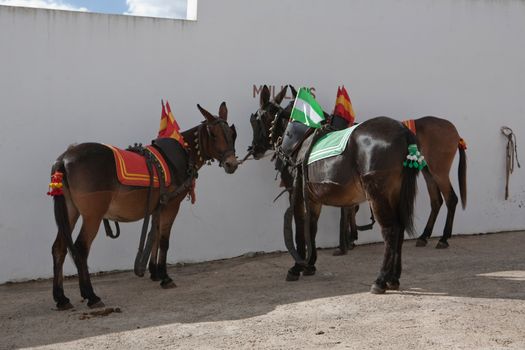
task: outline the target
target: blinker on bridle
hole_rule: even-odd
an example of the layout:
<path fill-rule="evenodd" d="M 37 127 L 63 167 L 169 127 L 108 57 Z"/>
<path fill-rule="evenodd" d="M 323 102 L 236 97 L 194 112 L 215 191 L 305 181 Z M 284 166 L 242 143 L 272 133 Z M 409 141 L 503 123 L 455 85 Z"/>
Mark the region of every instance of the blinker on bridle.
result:
<path fill-rule="evenodd" d="M 284 110 L 280 105 L 270 100 L 267 105 L 260 108 L 254 113 L 250 116 L 250 123 L 255 126 L 258 125 L 259 127 L 260 138 L 266 142 L 266 145 L 261 145 L 257 144 L 257 140 L 254 140 L 251 147 L 249 147 L 249 151 L 253 152 L 254 148 L 257 146 L 267 149 L 275 149 L 275 143 L 273 139 L 273 134 L 275 130 L 275 127 Z M 274 106 L 278 110 L 275 114 L 272 120 L 270 128 L 268 133 L 266 129 L 266 122 L 263 117 L 270 113 L 266 108 L 271 106 Z"/>

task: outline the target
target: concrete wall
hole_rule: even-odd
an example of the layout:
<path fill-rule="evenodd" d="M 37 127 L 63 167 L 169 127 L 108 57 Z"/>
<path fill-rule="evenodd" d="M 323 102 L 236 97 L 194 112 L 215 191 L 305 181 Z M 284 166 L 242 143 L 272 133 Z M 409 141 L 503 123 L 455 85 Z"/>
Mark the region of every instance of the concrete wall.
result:
<path fill-rule="evenodd" d="M 511 198 L 504 201 L 505 140 L 499 131 L 502 124 L 513 128 L 520 142 L 524 141 L 525 51 L 525 5 L 524 1 L 454 0 L 340 0 L 324 1 L 302 0 L 257 1 L 237 0 L 200 0 L 197 22 L 17 8 L 0 6 L 0 154 L 3 165 L 0 174 L 0 282 L 52 276 L 51 246 L 56 234 L 51 199 L 45 195 L 52 161 L 71 143 L 89 141 L 105 142 L 124 147 L 134 142 L 147 142 L 156 135 L 160 113 L 160 98 L 168 99 L 183 130 L 201 122 L 196 103 L 216 112 L 221 101 L 228 101 L 229 119 L 239 128 L 238 155 L 242 156 L 251 138 L 248 116 L 258 107 L 258 99 L 253 97 L 253 84 L 315 86 L 319 102 L 328 110 L 332 109 L 338 84 L 346 84 L 359 120 L 381 115 L 402 119 L 434 114 L 452 120 L 468 143 L 468 210 L 458 210 L 453 233 L 473 233 L 524 229 L 525 182 L 520 168 L 511 178 Z M 232 257 L 251 251 L 285 250 L 282 237 L 282 216 L 287 200 L 271 201 L 279 191 L 272 165 L 268 160 L 248 162 L 233 175 L 227 175 L 215 165 L 203 169 L 198 180 L 196 205 L 184 202 L 172 232 L 169 261 L 196 261 Z M 109 240 L 101 231 L 93 245 L 89 263 L 92 271 L 132 268 L 141 223 L 122 225 L 123 234 L 117 241 Z M 338 209 L 324 208 L 318 238 L 320 247 L 337 245 Z M 422 231 L 429 208 L 425 185 L 421 180 L 417 207 L 417 228 Z M 360 235 L 360 243 L 380 240 L 378 230 Z M 457 190 L 456 162 L 450 175 Z M 442 230 L 444 211 L 437 222 L 438 234 Z M 365 206 L 358 220 L 365 222 L 368 216 Z M 68 259 L 65 273 L 76 272 Z"/>

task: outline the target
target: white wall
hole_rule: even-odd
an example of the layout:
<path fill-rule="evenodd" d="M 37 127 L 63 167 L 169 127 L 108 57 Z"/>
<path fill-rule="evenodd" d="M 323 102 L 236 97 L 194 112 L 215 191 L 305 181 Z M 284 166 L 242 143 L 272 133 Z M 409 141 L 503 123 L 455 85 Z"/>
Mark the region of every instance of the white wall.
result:
<path fill-rule="evenodd" d="M 88 141 L 105 142 L 124 147 L 134 142 L 149 142 L 157 133 L 161 98 L 169 99 L 182 129 L 189 128 L 202 121 L 195 103 L 216 112 L 221 101 L 228 101 L 229 118 L 239 128 L 238 155 L 243 156 L 252 135 L 247 117 L 259 106 L 252 96 L 253 84 L 287 84 L 316 86 L 318 100 L 328 110 L 332 110 L 338 83 L 348 87 L 359 121 L 382 114 L 401 119 L 429 115 L 443 116 L 455 123 L 468 144 L 468 210 L 457 212 L 454 234 L 524 229 L 525 182 L 520 169 L 511 178 L 511 199 L 504 201 L 504 164 L 505 140 L 498 129 L 504 124 L 513 128 L 521 143 L 524 135 L 525 57 L 525 5 L 524 1 L 454 0 L 336 0 L 328 1 L 296 0 L 251 1 L 243 0 L 200 0 L 197 22 L 17 8 L 0 6 L 0 154 L 3 165 L 0 174 L 0 282 L 52 276 L 51 246 L 56 234 L 50 198 L 46 194 L 51 163 L 70 143 Z M 215 166 L 203 169 L 198 180 L 196 205 L 184 202 L 172 233 L 169 261 L 196 261 L 232 257 L 248 251 L 285 250 L 282 237 L 282 214 L 287 204 L 284 198 L 274 205 L 271 201 L 279 191 L 271 162 L 249 161 L 232 176 Z M 122 225 L 123 235 L 116 242 L 105 237 L 102 230 L 94 243 L 89 263 L 92 271 L 131 268 L 138 243 L 140 223 Z M 324 208 L 319 233 L 319 246 L 337 245 L 338 209 Z M 417 203 L 418 229 L 423 230 L 429 206 L 423 181 Z M 379 240 L 378 231 L 361 234 L 360 242 Z M 443 229 L 444 209 L 437 224 L 437 234 Z M 70 260 L 66 261 L 66 274 L 75 273 Z M 457 190 L 456 163 L 451 174 Z M 363 223 L 368 217 L 365 209 L 359 218 Z"/>

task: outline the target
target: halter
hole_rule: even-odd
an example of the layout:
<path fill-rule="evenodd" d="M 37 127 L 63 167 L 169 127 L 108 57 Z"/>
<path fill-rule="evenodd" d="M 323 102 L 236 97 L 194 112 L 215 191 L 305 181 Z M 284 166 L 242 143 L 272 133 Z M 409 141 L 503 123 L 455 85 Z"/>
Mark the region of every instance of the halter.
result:
<path fill-rule="evenodd" d="M 233 125 L 231 130 L 226 121 L 220 118 L 216 118 L 214 121 L 210 122 L 207 120 L 199 125 L 198 129 L 195 132 L 195 148 L 197 152 L 197 156 L 199 161 L 204 162 L 209 160 L 214 162 L 215 158 L 210 155 L 204 153 L 205 151 L 202 140 L 202 135 L 203 127 L 206 127 L 207 134 L 209 139 L 214 138 L 209 129 L 209 127 L 219 124 L 222 130 L 227 142 L 228 148 L 225 152 L 219 152 L 219 156 L 217 160 L 219 161 L 219 166 L 222 167 L 226 159 L 230 156 L 235 154 L 234 141 L 235 143 L 236 131 Z M 233 137 L 228 131 L 232 132 L 233 128 Z"/>
<path fill-rule="evenodd" d="M 259 146 L 266 149 L 270 149 L 274 150 L 277 142 L 274 138 L 277 124 L 285 110 L 278 104 L 272 101 L 264 106 L 257 110 L 258 111 L 250 116 L 250 123 L 253 125 L 258 125 L 261 138 L 268 143 L 265 145 L 258 145 L 256 140 L 252 143 L 251 150 L 255 146 Z M 269 113 L 266 108 L 270 106 L 274 106 L 278 110 L 275 114 L 271 122 L 271 126 L 268 133 L 266 129 L 267 128 L 264 116 Z"/>

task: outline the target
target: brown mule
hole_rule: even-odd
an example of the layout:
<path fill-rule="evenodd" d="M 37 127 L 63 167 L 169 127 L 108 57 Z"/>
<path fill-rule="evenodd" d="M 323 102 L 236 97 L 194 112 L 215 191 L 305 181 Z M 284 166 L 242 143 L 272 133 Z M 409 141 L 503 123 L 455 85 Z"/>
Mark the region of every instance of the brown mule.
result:
<path fill-rule="evenodd" d="M 71 308 L 70 300 L 64 295 L 63 284 L 63 264 L 68 248 L 78 270 L 81 297 L 88 300 L 88 307 L 99 307 L 104 305 L 101 300 L 94 292 L 91 284 L 87 261 L 91 245 L 98 232 L 101 221 L 107 219 L 123 222 L 137 221 L 144 217 L 148 196 L 148 187 L 133 187 L 122 185 L 118 181 L 113 153 L 107 146 L 96 143 L 85 143 L 72 146 L 57 159 L 52 168 L 52 174 L 58 171 L 63 174 L 63 195 L 54 196 L 55 217 L 58 228 L 58 233 L 52 249 L 54 270 L 53 289 L 53 297 L 59 310 Z M 191 165 L 196 172 L 209 160 L 218 160 L 227 173 L 233 173 L 239 164 L 235 156 L 235 128 L 227 125 L 227 109 L 224 101 L 219 108 L 219 117 L 214 116 L 199 106 L 197 106 L 206 119 L 199 125 L 182 133 L 187 145 Z M 171 228 L 178 212 L 181 202 L 191 189 L 185 189 L 176 196 L 163 205 L 157 218 L 154 216 L 152 226 L 156 227 L 159 236 L 155 238 L 150 259 L 150 269 L 153 279 L 160 279 L 163 287 L 167 288 L 176 286 L 166 272 L 166 260 Z M 152 213 L 159 203 L 160 191 L 156 188 L 151 190 L 151 199 L 149 203 L 149 213 Z M 82 216 L 82 225 L 76 240 L 73 244 L 72 232 L 77 221 Z M 178 189 L 174 181 L 167 190 L 172 193 Z"/>
<path fill-rule="evenodd" d="M 459 150 L 458 178 L 462 208 L 465 209 L 467 200 L 466 155 L 464 144 L 456 128 L 449 120 L 428 116 L 414 120 L 416 129 L 416 139 L 421 152 L 426 159 L 429 166 L 423 170 L 431 203 L 431 212 L 422 235 L 416 241 L 416 246 L 425 246 L 432 233 L 435 222 L 444 198 L 447 209 L 447 215 L 442 237 L 435 248 L 447 248 L 449 245 L 447 240 L 451 237 L 454 217 L 458 198 L 450 181 L 449 174 L 456 152 Z"/>
<path fill-rule="evenodd" d="M 426 246 L 427 240 L 432 234 L 436 219 L 444 199 L 447 210 L 446 221 L 442 236 L 436 246 L 437 250 L 449 247 L 448 239 L 451 237 L 454 217 L 458 199 L 450 181 L 449 174 L 456 152 L 459 151 L 458 179 L 462 208 L 465 209 L 467 200 L 466 159 L 465 144 L 454 125 L 448 120 L 431 116 L 428 116 L 413 120 L 418 147 L 428 163 L 428 167 L 423 169 L 423 175 L 425 179 L 430 199 L 431 211 L 424 230 L 415 242 L 418 247 Z M 350 231 L 342 223 L 340 229 L 340 246 L 334 255 L 344 255 L 348 249 L 353 248 L 353 242 L 357 237 L 356 233 L 355 212 L 349 208 L 342 211 L 341 222 L 346 219 L 349 224 Z"/>

